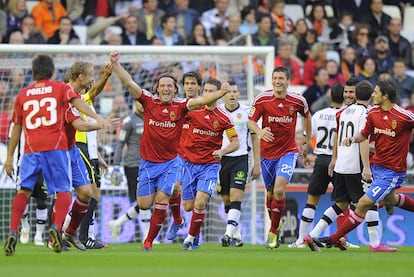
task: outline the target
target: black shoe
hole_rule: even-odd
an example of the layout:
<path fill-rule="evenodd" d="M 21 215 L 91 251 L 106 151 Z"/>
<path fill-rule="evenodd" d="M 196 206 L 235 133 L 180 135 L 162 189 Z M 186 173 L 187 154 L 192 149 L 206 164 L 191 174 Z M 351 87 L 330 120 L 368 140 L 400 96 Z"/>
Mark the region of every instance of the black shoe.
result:
<path fill-rule="evenodd" d="M 222 245 L 223 247 L 227 247 L 231 245 L 232 242 L 232 238 L 229 236 L 225 234 L 222 238 L 221 241 L 222 241 Z"/>
<path fill-rule="evenodd" d="M 242 247 L 244 244 L 243 240 L 236 238 L 232 238 L 232 243 L 231 245 L 235 247 Z"/>
<path fill-rule="evenodd" d="M 17 241 L 17 233 L 14 231 L 12 231 L 7 238 L 6 242 L 3 249 L 6 256 L 12 256 L 15 252 L 16 245 Z"/>
<path fill-rule="evenodd" d="M 48 232 L 49 232 L 49 236 L 50 238 L 49 240 L 53 251 L 57 253 L 63 252 L 62 251 L 62 241 L 61 234 L 56 225 L 57 224 L 53 224 L 50 228 Z"/>
<path fill-rule="evenodd" d="M 333 246 L 332 242 L 330 238 L 331 237 L 319 237 L 321 238 L 316 237 L 311 239 L 313 240 L 313 242 L 319 247 L 328 248 L 332 248 Z"/>
<path fill-rule="evenodd" d="M 105 247 L 105 245 L 97 239 L 88 238 L 87 241 L 83 242 L 84 245 L 86 249 L 101 249 Z"/>
<path fill-rule="evenodd" d="M 71 246 L 73 246 L 82 251 L 85 251 L 86 249 L 86 248 L 82 242 L 74 235 L 69 235 L 71 234 L 64 233 L 62 237 L 63 242 L 69 244 L 69 248 Z"/>

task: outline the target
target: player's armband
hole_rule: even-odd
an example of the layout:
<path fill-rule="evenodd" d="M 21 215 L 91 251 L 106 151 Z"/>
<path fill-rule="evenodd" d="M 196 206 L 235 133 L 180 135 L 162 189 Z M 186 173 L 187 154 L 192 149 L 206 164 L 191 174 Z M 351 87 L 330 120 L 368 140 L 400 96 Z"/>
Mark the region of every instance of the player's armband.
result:
<path fill-rule="evenodd" d="M 238 137 L 237 131 L 236 131 L 235 127 L 231 127 L 231 128 L 225 130 L 227 136 L 230 141 L 231 141 L 232 138 Z"/>

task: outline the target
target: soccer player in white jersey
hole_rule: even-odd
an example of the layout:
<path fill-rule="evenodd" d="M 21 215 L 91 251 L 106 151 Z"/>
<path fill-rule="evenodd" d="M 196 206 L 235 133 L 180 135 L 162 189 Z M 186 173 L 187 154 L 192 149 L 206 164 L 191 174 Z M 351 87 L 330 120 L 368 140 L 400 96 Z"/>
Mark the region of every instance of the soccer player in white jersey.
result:
<path fill-rule="evenodd" d="M 337 150 L 333 155 L 331 164 L 334 164 L 333 178 L 334 190 L 333 188 L 332 199 L 336 202 L 333 206 L 328 208 L 324 213 L 323 217 L 309 234 L 305 236 L 304 241 L 313 251 L 319 251 L 318 246 L 312 240 L 313 237 L 318 237 L 323 230 L 335 220 L 338 215 L 348 208 L 351 203 L 357 203 L 359 199 L 364 193 L 362 183 L 362 179 L 367 181 L 372 179 L 369 160 L 369 142 L 367 139 L 364 143 L 351 147 L 347 147 L 342 143 L 346 137 L 355 135 L 364 128 L 367 114 L 367 109 L 373 90 L 372 85 L 367 81 L 361 81 L 356 85 L 355 90 L 357 98 L 357 102 L 339 111 L 337 114 L 338 131 L 336 144 Z M 377 206 L 373 206 L 368 213 L 366 219 L 370 241 L 370 251 L 389 252 L 395 251 L 395 249 L 389 248 L 380 243 L 378 228 L 379 214 L 378 216 Z M 347 250 L 346 240 L 342 239 L 340 244 L 336 245 L 342 250 Z"/>
<path fill-rule="evenodd" d="M 227 216 L 227 224 L 225 233 L 222 239 L 222 246 L 226 247 L 232 245 L 238 247 L 243 246 L 243 242 L 241 238 L 240 230 L 238 227 L 241 214 L 241 206 L 243 198 L 245 186 L 248 178 L 248 158 L 249 147 L 248 112 L 250 108 L 239 103 L 240 92 L 237 84 L 233 81 L 229 81 L 228 93 L 224 96 L 225 104 L 221 105 L 230 114 L 239 137 L 240 146 L 238 150 L 224 155 L 221 160 L 221 168 L 219 172 L 219 186 L 218 192 L 221 194 Z M 261 173 L 260 164 L 260 141 L 256 134 L 251 133 L 251 137 L 253 152 L 253 164 L 251 174 L 251 179 L 255 179 L 259 178 Z M 230 142 L 226 134 L 223 138 L 222 148 L 226 147 Z"/>
<path fill-rule="evenodd" d="M 414 211 L 414 199 L 408 195 L 396 192 L 401 186 L 406 177 L 407 163 L 406 157 L 409 149 L 409 144 L 414 126 L 414 115 L 396 104 L 397 98 L 397 87 L 394 81 L 390 80 L 379 80 L 373 93 L 373 97 L 375 106 L 369 111 L 365 126 L 358 134 L 344 138 L 343 143 L 346 146 L 351 146 L 355 143 L 360 143 L 369 139 L 375 142 L 376 147 L 376 151 L 372 158 L 373 164 L 372 168 L 373 176 L 373 182 L 366 192 L 358 201 L 355 212 L 350 214 L 338 229 L 337 232 L 326 238 L 315 238 L 311 241 L 312 246 L 323 243 L 323 246 L 342 245 L 342 237 L 347 233 L 354 229 L 366 219 L 368 210 L 375 204 L 383 200 L 385 205 L 393 205 L 409 211 Z"/>
<path fill-rule="evenodd" d="M 303 248 L 307 246 L 303 243 L 303 239 L 314 218 L 316 208 L 319 203 L 321 196 L 325 194 L 328 186 L 332 179 L 328 172 L 329 164 L 331 160 L 337 124 L 336 123 L 336 114 L 343 105 L 344 98 L 343 94 L 344 88 L 342 84 L 336 83 L 331 89 L 331 106 L 327 108 L 317 111 L 312 117 L 312 137 L 316 137 L 316 144 L 314 150 L 317 157 L 308 188 L 308 197 L 304 210 L 303 208 L 299 229 L 299 235 L 296 241 L 289 245 L 289 248 Z"/>

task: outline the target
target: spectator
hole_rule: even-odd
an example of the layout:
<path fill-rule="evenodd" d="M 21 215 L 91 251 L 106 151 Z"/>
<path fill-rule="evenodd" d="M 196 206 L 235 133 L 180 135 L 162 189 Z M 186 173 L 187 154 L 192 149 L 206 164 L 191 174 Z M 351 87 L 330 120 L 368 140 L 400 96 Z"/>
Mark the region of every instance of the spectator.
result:
<path fill-rule="evenodd" d="M 362 21 L 370 27 L 369 34 L 369 39 L 372 41 L 377 37 L 381 35 L 386 35 L 391 18 L 388 14 L 385 14 L 382 10 L 384 5 L 382 0 L 370 0 L 370 12 L 362 17 L 363 19 Z"/>
<path fill-rule="evenodd" d="M 393 65 L 394 57 L 390 55 L 389 46 L 389 42 L 387 37 L 383 36 L 380 36 L 375 39 L 374 48 L 374 58 L 376 62 L 378 69 L 377 67 L 377 72 L 381 73 L 382 72 L 386 72 L 391 73 Z"/>
<path fill-rule="evenodd" d="M 271 14 L 272 24 L 272 28 L 274 33 L 277 37 L 282 38 L 286 37 L 286 35 L 293 33 L 294 29 L 294 24 L 292 19 L 284 13 L 285 4 L 285 0 L 276 0 L 272 2 Z"/>
<path fill-rule="evenodd" d="M 127 14 L 131 14 L 135 13 L 140 9 L 142 8 L 142 0 L 118 0 L 116 1 L 115 2 L 115 15 Z"/>
<path fill-rule="evenodd" d="M 398 102 L 401 106 L 405 107 L 409 105 L 411 96 L 414 91 L 414 78 L 406 74 L 406 67 L 404 59 L 398 58 L 394 61 L 393 66 L 392 79 L 396 82 L 397 86 L 397 90 Z"/>
<path fill-rule="evenodd" d="M 241 24 L 241 19 L 239 15 L 230 15 L 228 21 L 228 26 L 224 27 L 221 25 L 216 26 L 212 32 L 212 38 L 216 45 L 240 45 L 238 46 L 246 45 L 246 40 L 244 37 L 240 37 L 241 33 L 239 31 Z M 238 39 L 234 41 L 232 40 L 237 38 L 238 36 L 239 37 Z M 231 42 L 230 44 L 228 43 Z"/>
<path fill-rule="evenodd" d="M 82 17 L 84 18 L 86 25 L 89 25 L 94 22 L 97 17 L 99 18 L 100 17 L 104 18 L 113 17 L 116 15 L 115 12 L 115 1 L 113 0 L 87 0 L 89 1 L 85 1 L 84 7 L 84 11 Z"/>
<path fill-rule="evenodd" d="M 359 65 L 356 61 L 356 57 L 354 48 L 347 46 L 342 52 L 340 67 L 340 70 L 344 76 L 345 80 L 347 80 L 352 77 L 357 76 L 360 72 L 361 69 Z"/>
<path fill-rule="evenodd" d="M 258 26 L 256 22 L 256 11 L 255 7 L 249 5 L 249 6 L 244 7 L 241 12 L 241 15 L 242 23 L 239 30 L 241 34 L 248 34 L 252 35 L 258 31 Z"/>
<path fill-rule="evenodd" d="M 10 0 L 7 5 L 7 35 L 10 35 L 13 31 L 20 30 L 21 30 L 22 23 L 24 16 L 28 15 L 28 13 L 26 7 L 26 1 L 24 0 Z"/>
<path fill-rule="evenodd" d="M 312 6 L 312 7 L 311 11 L 309 15 L 306 19 L 307 23 L 309 29 L 314 29 L 319 41 L 319 38 L 324 36 L 329 35 L 330 30 L 327 29 L 329 29 L 328 22 L 324 5 L 323 4 L 319 2 L 315 2 Z"/>
<path fill-rule="evenodd" d="M 393 18 L 390 22 L 388 28 L 389 33 L 388 33 L 390 53 L 395 58 L 401 58 L 404 60 L 406 67 L 412 68 L 412 48 L 410 43 L 405 37 L 401 36 L 401 32 L 402 28 L 401 19 Z"/>
<path fill-rule="evenodd" d="M 25 76 L 24 71 L 22 68 L 12 69 L 10 76 L 10 86 L 9 84 L 10 89 L 9 90 L 11 95 L 15 96 L 16 95 L 20 92 L 21 89 L 28 85 L 28 83 L 26 80 L 26 74 Z"/>
<path fill-rule="evenodd" d="M 345 82 L 346 80 L 341 72 L 339 72 L 339 68 L 337 62 L 334 60 L 331 59 L 327 61 L 326 67 L 329 78 L 328 82 L 328 86 L 331 87 L 336 83 L 345 84 Z"/>
<path fill-rule="evenodd" d="M 373 55 L 373 51 L 371 42 L 370 41 L 368 36 L 369 34 L 369 26 L 365 24 L 359 24 L 361 25 L 357 25 L 354 34 L 353 39 L 354 37 L 354 42 L 351 46 L 355 49 L 356 59 L 357 63 L 361 63 L 366 57 L 371 56 Z"/>
<path fill-rule="evenodd" d="M 260 46 L 273 46 L 275 49 L 275 53 L 277 53 L 277 40 L 276 36 L 273 35 L 271 28 L 271 18 L 269 14 L 260 14 L 258 20 L 258 28 L 259 26 L 258 32 L 253 35 L 252 37 L 252 41 L 253 45 Z"/>
<path fill-rule="evenodd" d="M 9 84 L 7 79 L 0 79 L 0 111 L 2 111 L 6 110 L 8 103 L 11 97 L 10 91 Z"/>
<path fill-rule="evenodd" d="M 176 29 L 179 34 L 184 38 L 186 39 L 191 33 L 193 27 L 198 21 L 199 14 L 196 10 L 189 8 L 189 0 L 175 0 L 170 12 L 176 15 L 176 20 L 177 24 Z"/>
<path fill-rule="evenodd" d="M 9 44 L 24 44 L 24 39 L 23 34 L 19 31 L 15 31 L 11 33 L 9 39 Z"/>
<path fill-rule="evenodd" d="M 327 45 L 323 43 L 318 42 L 313 45 L 310 52 L 309 56 L 306 61 L 304 65 L 303 82 L 303 84 L 307 86 L 311 86 L 313 84 L 314 80 L 314 74 L 317 68 L 320 67 L 325 67 L 326 65 L 327 53 Z"/>
<path fill-rule="evenodd" d="M 215 4 L 215 8 L 208 10 L 203 13 L 202 12 L 201 21 L 206 31 L 208 39 L 209 37 L 210 43 L 212 43 L 212 42 L 211 38 L 213 29 L 218 25 L 220 25 L 224 27 L 227 27 L 228 23 L 228 14 L 229 0 L 216 0 Z"/>
<path fill-rule="evenodd" d="M 83 17 L 82 16 L 84 12 L 84 2 L 86 1 L 80 0 L 65 0 L 67 1 L 62 1 L 62 3 L 65 3 L 64 6 L 66 10 L 67 14 L 67 15 L 71 20 L 74 25 L 85 25 L 85 22 Z"/>
<path fill-rule="evenodd" d="M 139 30 L 138 21 L 136 17 L 132 15 L 130 15 L 125 19 L 124 26 L 123 24 L 124 28 L 123 31 L 121 35 L 122 39 L 122 44 L 125 45 L 148 45 L 151 43 L 150 42 L 147 38 L 145 33 L 140 31 Z"/>
<path fill-rule="evenodd" d="M 161 28 L 158 28 L 156 32 L 155 36 L 163 41 L 163 45 L 169 46 L 178 45 L 184 45 L 184 40 L 175 29 L 176 29 L 176 19 L 174 15 L 172 14 L 165 14 L 161 19 Z"/>
<path fill-rule="evenodd" d="M 298 19 L 295 25 L 295 28 L 293 33 L 288 35 L 287 38 L 292 44 L 292 52 L 296 57 L 298 54 L 298 47 L 299 41 L 303 38 L 305 38 L 307 30 L 308 30 L 305 19 Z M 306 58 L 302 61 L 300 58 L 301 65 L 303 65 L 303 63 L 306 59 Z"/>
<path fill-rule="evenodd" d="M 271 0 L 258 0 L 257 3 L 257 9 L 258 13 L 264 13 L 262 14 L 270 13 L 271 7 Z"/>
<path fill-rule="evenodd" d="M 337 14 L 341 14 L 345 12 L 346 12 L 350 13 L 353 17 L 353 21 L 355 22 L 359 22 L 360 23 L 363 18 L 370 12 L 370 0 L 358 0 L 360 1 L 348 0 L 345 1 L 341 0 L 343 1 L 335 1 L 336 3 L 336 8 Z"/>
<path fill-rule="evenodd" d="M 88 21 L 90 25 L 88 26 L 87 33 L 87 44 L 106 44 L 101 42 L 104 40 L 107 40 L 108 37 L 105 38 L 105 35 L 109 35 L 110 30 L 117 29 L 121 30 L 118 32 L 119 36 L 122 32 L 121 27 L 117 26 L 111 26 L 117 23 L 118 21 L 125 20 L 130 14 L 120 14 L 122 15 L 107 17 L 108 18 L 100 17 L 96 17 L 92 20 Z M 109 26 L 113 27 L 115 28 L 108 28 Z"/>
<path fill-rule="evenodd" d="M 200 23 L 202 22 L 197 22 L 193 27 L 193 28 L 190 34 L 187 38 L 185 44 L 188 45 L 198 45 L 205 46 L 209 45 L 209 43 L 204 26 Z"/>
<path fill-rule="evenodd" d="M 296 60 L 292 59 L 292 44 L 290 41 L 286 40 L 279 40 L 277 50 L 278 48 L 278 54 L 275 58 L 275 62 L 274 67 L 282 66 L 287 68 L 289 72 L 290 80 L 290 84 L 293 85 L 300 85 L 302 81 L 301 80 L 300 67 Z"/>
<path fill-rule="evenodd" d="M 143 0 L 143 8 L 138 10 L 137 12 L 133 14 L 137 17 L 138 21 L 138 30 L 146 34 L 147 40 L 151 40 L 154 36 L 156 31 L 161 25 L 161 19 L 165 12 L 157 8 L 157 4 L 158 4 L 157 0 Z"/>
<path fill-rule="evenodd" d="M 334 46 L 334 49 L 340 53 L 343 50 L 350 45 L 351 41 L 352 35 L 355 29 L 352 18 L 352 14 L 348 12 L 344 12 L 341 16 L 340 20 L 338 24 L 333 24 L 333 26 L 332 30 L 329 35 L 329 37 Z"/>
<path fill-rule="evenodd" d="M 318 67 L 314 72 L 314 80 L 313 84 L 306 89 L 303 94 L 303 95 L 307 101 L 309 107 L 312 107 L 312 104 L 321 97 L 325 95 L 329 89 L 328 82 L 329 77 L 326 68 L 322 67 Z M 315 111 L 311 109 L 311 113 L 313 113 L 317 111 Z"/>
<path fill-rule="evenodd" d="M 377 76 L 377 66 L 374 58 L 370 57 L 366 57 L 360 65 L 361 66 L 361 70 L 360 74 L 356 76 L 357 79 L 361 81 L 361 80 L 365 80 L 369 81 L 375 88 Z"/>
<path fill-rule="evenodd" d="M 30 15 L 26 15 L 23 19 L 21 29 L 23 36 L 25 44 L 42 44 L 46 43 L 46 40 L 44 35 L 39 29 L 35 27 L 34 18 Z"/>
<path fill-rule="evenodd" d="M 79 36 L 74 31 L 71 19 L 67 16 L 64 16 L 59 19 L 59 29 L 55 31 L 54 35 L 50 37 L 47 41 L 48 44 L 80 44 Z"/>
<path fill-rule="evenodd" d="M 305 63 L 308 58 L 312 47 L 316 42 L 316 34 L 314 30 L 310 29 L 306 31 L 305 35 L 300 38 L 297 49 L 297 53 L 296 54 L 301 61 Z"/>
<path fill-rule="evenodd" d="M 65 9 L 62 4 L 57 1 L 53 0 L 42 0 L 33 8 L 32 13 L 33 19 L 34 17 L 36 27 L 42 30 L 46 37 L 49 38 L 54 35 L 55 31 L 59 29 L 59 21 L 61 17 L 67 16 L 67 13 Z"/>
<path fill-rule="evenodd" d="M 117 33 L 113 32 L 109 32 L 105 37 L 105 38 L 101 43 L 101 45 L 121 45 L 123 44 L 123 40 L 122 36 Z"/>

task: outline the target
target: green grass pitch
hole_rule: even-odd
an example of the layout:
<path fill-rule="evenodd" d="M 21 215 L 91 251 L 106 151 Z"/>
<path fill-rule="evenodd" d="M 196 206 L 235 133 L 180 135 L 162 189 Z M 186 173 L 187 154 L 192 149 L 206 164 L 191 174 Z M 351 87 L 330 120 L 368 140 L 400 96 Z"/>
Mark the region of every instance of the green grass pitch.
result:
<path fill-rule="evenodd" d="M 341 251 L 337 248 L 329 249 L 323 249 L 320 253 L 312 252 L 308 249 L 289 249 L 286 244 L 277 249 L 269 250 L 262 245 L 246 245 L 240 248 L 229 247 L 225 248 L 218 244 L 203 244 L 200 249 L 192 251 L 181 251 L 181 244 L 168 244 L 154 245 L 152 252 L 141 252 L 141 244 L 136 243 L 126 244 L 114 244 L 106 249 L 81 251 L 72 248 L 69 252 L 57 254 L 44 247 L 37 247 L 32 244 L 24 245 L 18 243 L 15 255 L 10 257 L 0 255 L 0 276 L 40 276 L 44 277 L 51 276 L 91 277 L 112 276 L 178 276 L 182 277 L 191 276 L 196 277 L 209 276 L 247 276 L 251 277 L 272 276 L 315 276 L 319 277 L 330 276 L 372 276 L 376 277 L 383 276 L 391 277 L 404 276 L 412 276 L 414 267 L 414 247 L 398 247 L 397 253 L 370 253 L 367 246 L 363 246 L 359 249 L 350 249 L 346 251 Z"/>

